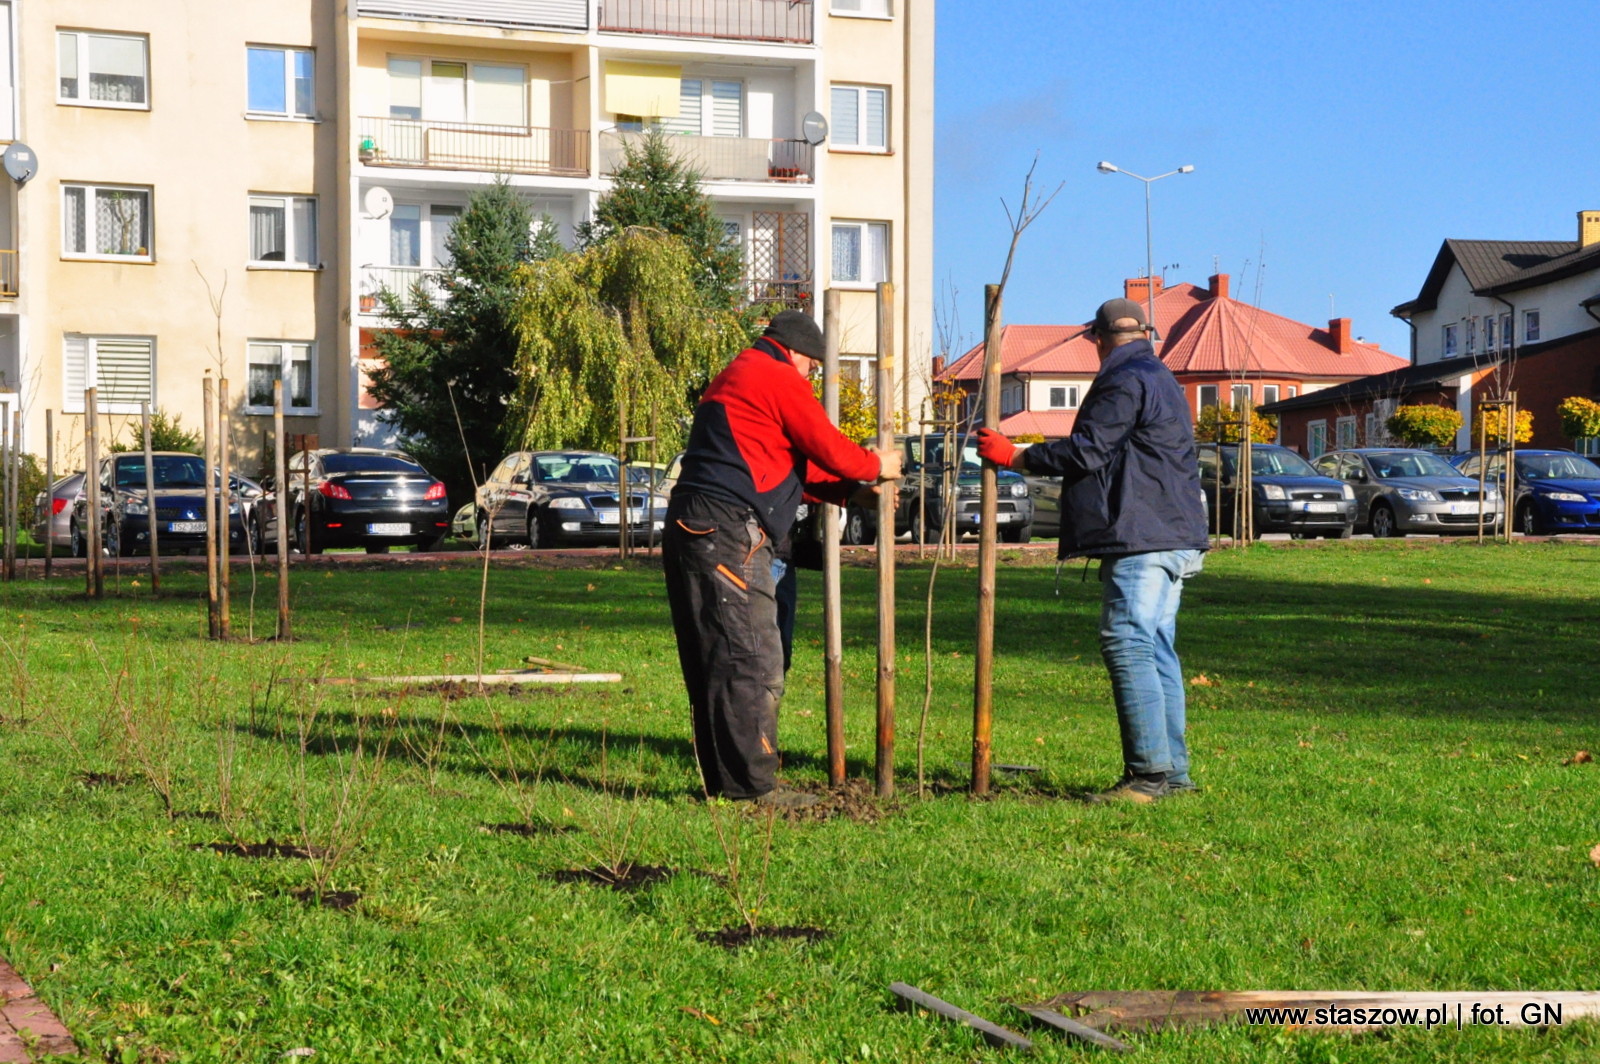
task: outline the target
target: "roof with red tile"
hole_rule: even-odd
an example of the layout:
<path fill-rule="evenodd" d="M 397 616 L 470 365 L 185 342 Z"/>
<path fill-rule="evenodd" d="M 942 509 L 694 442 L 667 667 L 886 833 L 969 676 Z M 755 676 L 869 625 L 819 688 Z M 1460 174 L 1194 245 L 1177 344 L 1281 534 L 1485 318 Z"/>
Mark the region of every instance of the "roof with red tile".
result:
<path fill-rule="evenodd" d="M 1071 435 L 1076 416 L 1076 410 L 1049 410 L 1045 411 L 1021 411 L 1001 420 L 1000 431 L 1008 436 L 1036 434 L 1052 439 L 1063 438 Z"/>
<path fill-rule="evenodd" d="M 1391 371 L 1409 364 L 1407 360 L 1384 352 L 1378 345 L 1348 340 L 1341 355 L 1331 329 L 1311 326 L 1255 307 L 1225 295 L 1215 297 L 1208 288 L 1184 282 L 1157 292 L 1154 305 L 1162 359 L 1175 374 L 1247 373 L 1292 378 L 1353 378 Z M 1002 373 L 1095 374 L 1099 356 L 1083 325 L 1059 326 L 1004 326 L 1002 340 Z M 974 382 L 981 375 L 982 347 L 981 343 L 951 365 L 943 379 Z"/>

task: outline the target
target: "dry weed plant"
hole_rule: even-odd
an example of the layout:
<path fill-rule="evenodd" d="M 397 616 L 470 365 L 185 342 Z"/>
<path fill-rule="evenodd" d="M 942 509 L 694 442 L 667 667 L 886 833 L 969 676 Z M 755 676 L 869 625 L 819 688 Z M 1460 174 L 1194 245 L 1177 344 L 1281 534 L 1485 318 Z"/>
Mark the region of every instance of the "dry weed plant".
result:
<path fill-rule="evenodd" d="M 628 792 L 628 781 L 615 781 L 611 779 L 606 724 L 602 721 L 600 775 L 598 791 L 586 790 L 564 811 L 574 820 L 579 830 L 571 836 L 579 851 L 594 864 L 594 870 L 613 882 L 625 881 L 636 864 L 636 834 L 643 807 L 640 798 L 643 786 L 645 747 L 642 735 L 639 742 L 631 796 Z M 570 785 L 572 779 L 562 775 Z"/>
<path fill-rule="evenodd" d="M 541 789 L 554 745 L 554 728 L 553 724 L 545 747 L 536 763 L 531 766 L 523 764 L 515 751 L 503 719 L 490 698 L 479 694 L 488 710 L 502 763 L 481 753 L 464 726 L 458 726 L 469 748 L 499 788 L 520 819 L 525 830 L 530 833 L 543 829 L 554 830 L 553 822 L 541 809 Z"/>
<path fill-rule="evenodd" d="M 769 805 L 754 817 L 744 812 L 736 802 L 706 794 L 705 807 L 722 855 L 723 873 L 713 875 L 739 917 L 752 932 L 756 931 L 769 899 L 768 884 L 777 810 Z M 747 837 L 753 825 L 760 831 L 760 855 L 758 868 L 748 868 Z M 702 864 L 706 863 L 697 843 L 691 838 L 691 842 Z"/>
<path fill-rule="evenodd" d="M 11 694 L 9 715 L 0 715 L 0 724 L 11 723 L 22 727 L 30 723 L 29 710 L 31 687 L 31 675 L 28 663 L 28 630 L 22 625 L 15 644 L 1 636 L 0 642 L 10 663 Z"/>
<path fill-rule="evenodd" d="M 89 644 L 97 659 L 110 691 L 110 715 L 118 728 L 117 736 L 120 761 L 135 768 L 161 800 L 168 819 L 176 817 L 174 794 L 176 781 L 177 729 L 173 708 L 175 693 L 180 687 L 168 668 L 157 664 L 153 653 L 146 655 L 140 653 L 143 637 L 136 633 L 125 641 L 122 665 L 113 673 L 91 638 Z"/>

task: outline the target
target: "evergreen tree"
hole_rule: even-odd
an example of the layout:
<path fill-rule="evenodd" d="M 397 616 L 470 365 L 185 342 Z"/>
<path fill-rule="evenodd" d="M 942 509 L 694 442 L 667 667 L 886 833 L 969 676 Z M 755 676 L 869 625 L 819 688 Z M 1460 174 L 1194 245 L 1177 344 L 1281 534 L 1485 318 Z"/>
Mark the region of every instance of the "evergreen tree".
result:
<path fill-rule="evenodd" d="M 632 228 L 656 229 L 683 239 L 695 265 L 694 284 L 709 305 L 721 309 L 735 309 L 742 301 L 743 257 L 738 243 L 728 241 L 722 220 L 714 212 L 710 199 L 700 189 L 700 176 L 675 155 L 669 137 L 657 130 L 652 130 L 625 143 L 623 161 L 614 174 L 612 187 L 598 199 L 593 220 L 578 226 L 578 243 L 583 248 L 599 245 Z"/>
<path fill-rule="evenodd" d="M 420 283 L 409 293 L 386 291 L 380 295 L 380 313 L 387 328 L 376 335 L 375 346 L 385 362 L 370 374 L 370 393 L 384 408 L 384 421 L 395 428 L 404 446 L 446 483 L 452 499 L 461 502 L 471 497 L 474 478 L 498 462 L 508 445 L 506 422 L 508 404 L 518 385 L 513 372 L 518 353 L 517 308 L 521 293 L 516 271 L 529 263 L 563 254 L 548 214 L 536 224 L 527 203 L 503 179 L 475 193 L 445 243 L 452 263 L 437 284 L 443 297 L 430 299 Z"/>

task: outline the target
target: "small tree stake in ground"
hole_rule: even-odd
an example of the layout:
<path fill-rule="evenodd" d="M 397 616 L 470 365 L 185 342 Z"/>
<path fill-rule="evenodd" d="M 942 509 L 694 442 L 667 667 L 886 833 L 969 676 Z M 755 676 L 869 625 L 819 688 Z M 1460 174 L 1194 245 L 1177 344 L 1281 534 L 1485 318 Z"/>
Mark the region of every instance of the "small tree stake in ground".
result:
<path fill-rule="evenodd" d="M 44 577 L 47 581 L 52 576 L 53 562 L 54 518 L 54 488 L 55 484 L 54 467 L 54 433 L 53 410 L 47 408 L 45 412 L 46 444 L 46 503 L 44 523 L 45 532 L 44 555 Z"/>
<path fill-rule="evenodd" d="M 891 798 L 894 793 L 895 694 L 896 646 L 895 615 L 895 564 L 897 483 L 882 482 L 877 500 L 878 606 L 876 781 L 878 797 Z M 875 394 L 877 409 L 877 445 L 885 454 L 895 447 L 894 401 L 896 372 L 893 333 L 894 289 L 891 282 L 879 282 L 877 289 L 877 374 Z"/>
<path fill-rule="evenodd" d="M 207 603 L 208 637 L 214 640 L 221 637 L 219 591 L 217 567 L 216 533 L 218 523 L 216 519 L 216 469 L 214 461 L 215 419 L 214 381 L 208 368 L 203 381 L 203 443 L 205 484 L 203 494 L 205 513 L 205 541 L 207 565 Z"/>
<path fill-rule="evenodd" d="M 218 472 L 220 497 L 217 508 L 216 537 L 218 560 L 219 595 L 218 600 L 218 625 L 220 637 L 227 640 L 231 635 L 230 595 L 231 587 L 231 505 L 229 443 L 231 420 L 229 414 L 229 390 L 227 377 L 218 380 L 217 435 Z"/>
<path fill-rule="evenodd" d="M 141 430 L 145 467 L 146 508 L 151 572 L 151 588 L 153 593 L 158 593 L 160 589 L 157 506 L 150 418 L 149 402 L 141 402 Z"/>
<path fill-rule="evenodd" d="M 84 538 L 89 552 L 86 567 L 89 594 L 96 599 L 103 599 L 101 500 L 100 496 L 97 388 L 89 388 L 85 394 L 85 407 L 87 424 L 85 473 L 88 505 L 85 523 L 88 527 L 80 531 L 80 536 Z"/>
<path fill-rule="evenodd" d="M 289 546 L 285 525 L 285 501 L 288 497 L 288 486 L 286 470 L 286 444 L 284 425 L 282 382 L 281 378 L 273 382 L 274 414 L 274 477 L 273 486 L 277 524 L 276 544 L 278 569 L 278 615 L 277 640 L 287 642 L 291 637 L 291 626 L 289 588 Z"/>
<path fill-rule="evenodd" d="M 829 783 L 835 787 L 842 786 L 845 780 L 840 547 L 840 507 L 824 504 L 822 530 L 823 541 L 825 714 Z M 824 357 L 823 402 L 828 417 L 837 427 L 840 417 L 840 371 L 839 358 L 841 346 L 840 293 L 830 288 L 824 295 Z"/>

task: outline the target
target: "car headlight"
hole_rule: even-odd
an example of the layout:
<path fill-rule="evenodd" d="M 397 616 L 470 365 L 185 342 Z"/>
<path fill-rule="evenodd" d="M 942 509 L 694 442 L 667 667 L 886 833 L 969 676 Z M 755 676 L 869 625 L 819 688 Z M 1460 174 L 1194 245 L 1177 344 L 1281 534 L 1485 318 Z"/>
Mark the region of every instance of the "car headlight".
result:
<path fill-rule="evenodd" d="M 565 510 L 581 510 L 589 508 L 586 501 L 580 497 L 572 496 L 561 496 L 551 500 L 549 504 L 550 509 Z"/>
<path fill-rule="evenodd" d="M 1396 488 L 1397 494 L 1403 499 L 1411 501 L 1434 502 L 1439 501 L 1438 496 L 1431 490 L 1406 488 Z"/>
<path fill-rule="evenodd" d="M 126 515 L 143 516 L 147 516 L 149 512 L 148 505 L 142 502 L 130 501 L 124 504 L 124 511 Z"/>
<path fill-rule="evenodd" d="M 1028 485 L 1024 482 L 1018 482 L 1011 485 L 1010 494 L 1017 499 L 1028 495 Z"/>
<path fill-rule="evenodd" d="M 1287 498 L 1286 492 L 1282 486 L 1274 484 L 1268 483 L 1261 485 L 1264 496 L 1270 500 L 1283 500 Z"/>
<path fill-rule="evenodd" d="M 1342 497 L 1346 500 L 1352 500 L 1356 497 L 1352 487 L 1347 483 L 1342 485 Z"/>
<path fill-rule="evenodd" d="M 1487 488 L 1485 494 L 1485 500 L 1492 502 L 1497 502 L 1500 498 L 1500 494 L 1498 490 L 1493 488 Z"/>
<path fill-rule="evenodd" d="M 1583 502 L 1587 501 L 1583 495 L 1577 493 L 1561 491 L 1552 491 L 1543 493 L 1546 498 L 1557 501 L 1568 502 Z"/>

